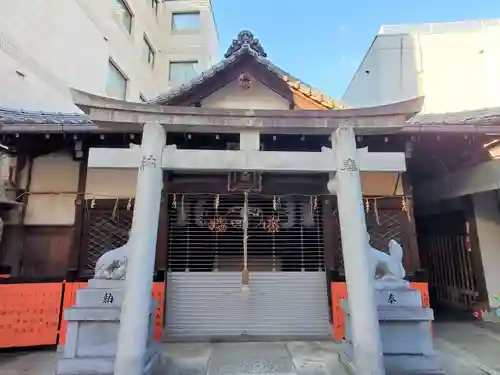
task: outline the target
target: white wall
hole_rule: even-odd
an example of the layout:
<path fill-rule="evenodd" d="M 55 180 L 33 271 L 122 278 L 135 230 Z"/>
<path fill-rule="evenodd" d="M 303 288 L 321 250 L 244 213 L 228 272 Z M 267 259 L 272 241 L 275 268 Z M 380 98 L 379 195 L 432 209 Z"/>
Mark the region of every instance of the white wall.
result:
<path fill-rule="evenodd" d="M 73 160 L 70 154 L 54 153 L 44 156 L 38 157 L 34 159 L 28 202 L 25 220 L 25 225 L 73 225 L 75 216 L 75 200 L 78 192 L 78 182 L 80 162 Z M 88 169 L 85 191 L 85 199 L 114 199 L 118 198 L 125 199 L 135 197 L 137 172 L 132 170 L 102 169 Z M 26 186 L 27 173 L 23 173 L 21 186 Z"/>
<path fill-rule="evenodd" d="M 17 51 L 12 58 L 19 61 L 19 69 L 38 70 L 31 69 L 33 64 L 43 71 L 48 85 L 64 85 L 105 96 L 109 58 L 113 59 L 120 69 L 128 78 L 127 100 L 138 101 L 140 92 L 149 99 L 169 89 L 171 85 L 168 81 L 168 64 L 174 54 L 199 61 L 202 69 L 208 68 L 212 63 L 213 50 L 219 46 L 209 0 L 187 0 L 162 3 L 157 18 L 147 0 L 126 0 L 134 16 L 131 35 L 127 32 L 117 19 L 114 12 L 115 0 L 17 0 L 0 2 L 0 53 L 12 55 L 12 45 Z M 171 28 L 172 7 L 178 10 L 200 10 L 203 19 L 200 32 L 190 35 L 188 40 L 172 35 Z M 156 63 L 154 69 L 142 60 L 143 42 L 145 32 L 156 52 Z"/>
<path fill-rule="evenodd" d="M 135 193 L 137 180 L 137 171 L 133 170 L 107 169 L 95 169 L 89 168 L 87 172 L 86 189 L 86 195 L 87 199 L 112 199 L 116 198 L 125 199 L 135 197 Z"/>
<path fill-rule="evenodd" d="M 34 159 L 32 174 L 25 220 L 25 225 L 73 225 L 75 216 L 75 199 L 77 198 L 79 169 L 79 162 L 74 161 L 70 155 L 58 153 L 39 157 Z"/>
<path fill-rule="evenodd" d="M 379 105 L 416 97 L 419 91 L 416 72 L 414 42 L 412 37 L 405 35 L 389 35 L 391 36 L 376 37 L 368 52 L 351 81 L 343 97 L 342 101 L 350 107 L 363 107 Z"/>
<path fill-rule="evenodd" d="M 239 84 L 239 80 L 236 79 L 202 100 L 201 107 L 214 108 L 243 109 L 262 109 L 289 110 L 289 101 L 263 84 L 256 80 L 252 81 L 250 88 L 246 89 L 242 88 Z"/>
<path fill-rule="evenodd" d="M 441 24 L 440 32 L 424 31 L 420 28 L 416 31 L 409 27 L 407 33 L 383 34 L 377 35 L 372 45 L 354 76 L 343 97 L 343 101 L 350 107 L 362 107 L 380 105 L 425 95 L 424 113 L 452 112 L 500 105 L 500 25 L 480 25 L 464 29 L 453 25 Z"/>

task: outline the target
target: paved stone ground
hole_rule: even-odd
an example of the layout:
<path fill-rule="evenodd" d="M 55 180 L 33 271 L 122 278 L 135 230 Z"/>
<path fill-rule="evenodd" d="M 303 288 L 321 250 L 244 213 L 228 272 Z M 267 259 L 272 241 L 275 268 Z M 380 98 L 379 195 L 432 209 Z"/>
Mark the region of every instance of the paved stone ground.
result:
<path fill-rule="evenodd" d="M 462 365 L 468 365 L 476 369 L 473 375 L 482 374 L 500 375 L 500 334 L 494 331 L 498 331 L 498 327 L 494 325 L 494 329 L 486 328 L 490 326 L 479 327 L 476 323 L 470 322 L 442 322 L 434 325 L 435 333 L 437 338 L 436 343 L 436 348 L 456 359 L 454 363 L 456 367 L 455 372 Z"/>
<path fill-rule="evenodd" d="M 165 344 L 162 367 L 167 375 L 198 375 L 202 374 L 213 375 L 312 375 L 347 375 L 335 354 L 339 348 L 339 344 L 332 342 L 291 342 L 285 343 L 281 342 L 267 343 L 239 343 L 217 344 Z"/>
<path fill-rule="evenodd" d="M 235 374 L 250 375 L 267 375 L 271 374 L 288 375 L 345 375 L 345 371 L 339 364 L 336 356 L 331 354 L 338 350 L 339 345 L 332 342 L 292 342 L 290 343 L 250 343 L 216 344 L 165 344 L 162 363 L 164 370 L 161 375 L 231 375 Z M 472 322 L 452 323 L 441 322 L 434 325 L 436 340 L 436 348 L 440 352 L 443 368 L 451 375 L 500 375 L 500 331 L 479 327 Z M 55 350 L 42 350 L 32 352 L 0 353 L 0 375 L 53 375 L 57 358 Z"/>
<path fill-rule="evenodd" d="M 9 353 L 0 353 L 0 375 L 54 375 L 56 362 L 57 358 L 57 354 L 55 350 L 36 350 L 38 351 L 30 352 L 24 351 L 16 353 L 9 352 Z"/>

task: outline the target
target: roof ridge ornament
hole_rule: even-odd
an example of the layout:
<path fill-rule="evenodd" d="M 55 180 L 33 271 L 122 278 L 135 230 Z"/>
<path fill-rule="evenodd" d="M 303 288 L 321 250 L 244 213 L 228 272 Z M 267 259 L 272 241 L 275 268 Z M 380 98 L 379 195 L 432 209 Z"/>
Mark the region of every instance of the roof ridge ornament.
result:
<path fill-rule="evenodd" d="M 228 58 L 233 55 L 240 50 L 244 48 L 252 50 L 262 57 L 267 58 L 267 54 L 265 52 L 258 39 L 254 37 L 253 33 L 248 30 L 244 30 L 239 32 L 237 38 L 233 40 L 224 57 Z"/>

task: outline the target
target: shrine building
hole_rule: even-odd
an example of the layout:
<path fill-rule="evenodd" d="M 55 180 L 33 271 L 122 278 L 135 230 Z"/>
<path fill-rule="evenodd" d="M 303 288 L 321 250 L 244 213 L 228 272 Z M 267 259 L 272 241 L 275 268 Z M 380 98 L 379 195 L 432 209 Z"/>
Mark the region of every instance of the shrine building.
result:
<path fill-rule="evenodd" d="M 165 282 L 164 340 L 258 337 L 328 337 L 332 334 L 331 281 L 345 281 L 336 196 L 328 190 L 331 135 L 339 125 L 352 125 L 356 135 L 367 225 L 373 247 L 386 251 L 389 239 L 396 239 L 404 248 L 404 263 L 409 281 L 428 281 L 434 306 L 450 306 L 467 311 L 488 298 L 479 247 L 469 240 L 474 234 L 473 216 L 433 216 L 416 223 L 414 213 L 413 187 L 442 174 L 438 160 L 446 160 L 451 169 L 473 166 L 491 159 L 484 145 L 496 139 L 493 134 L 499 124 L 479 118 L 469 126 L 457 116 L 454 123 L 443 117 L 421 114 L 422 98 L 370 108 L 347 108 L 273 64 L 258 40 L 245 30 L 233 41 L 223 60 L 194 79 L 144 104 L 110 99 L 74 90 L 73 101 L 83 112 L 79 114 L 21 112 L 17 109 L 0 110 L 0 142 L 10 154 L 7 191 L 22 204 L 22 208 L 4 214 L 5 226 L 0 261 L 13 277 L 91 279 L 96 261 L 103 253 L 126 243 L 132 219 L 137 171 L 124 157 L 119 167 L 106 157 L 106 150 L 131 148 L 140 143 L 143 123 L 160 122 L 167 130 L 167 145 L 175 145 L 180 157 L 164 158 L 163 200 L 161 205 L 154 278 Z M 250 155 L 268 151 L 266 158 L 238 160 L 234 164 L 248 162 L 248 167 L 235 171 L 224 157 L 225 150 L 245 150 Z M 280 156 L 283 151 L 294 152 L 295 168 Z M 242 289 L 242 271 L 248 270 L 248 289 Z M 441 241 L 439 230 L 446 230 L 447 240 Z M 214 155 L 201 160 L 197 155 Z"/>

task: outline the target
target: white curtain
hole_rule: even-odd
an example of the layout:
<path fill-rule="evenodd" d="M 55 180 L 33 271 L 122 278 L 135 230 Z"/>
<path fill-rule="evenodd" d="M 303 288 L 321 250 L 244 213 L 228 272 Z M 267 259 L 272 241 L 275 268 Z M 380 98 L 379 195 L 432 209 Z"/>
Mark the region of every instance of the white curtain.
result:
<path fill-rule="evenodd" d="M 193 31 L 199 29 L 200 25 L 200 12 L 191 12 L 187 13 L 172 13 L 172 31 Z"/>
<path fill-rule="evenodd" d="M 192 61 L 190 62 L 171 62 L 169 69 L 169 80 L 176 84 L 182 84 L 194 78 L 198 75 L 198 71 L 197 67 L 199 62 Z"/>
<path fill-rule="evenodd" d="M 119 99 L 126 99 L 127 79 L 123 75 L 112 62 L 109 62 L 109 66 L 108 79 L 106 88 L 106 92 L 109 97 Z"/>
<path fill-rule="evenodd" d="M 114 0 L 116 1 L 115 8 L 115 12 L 118 17 L 128 31 L 131 32 L 132 26 L 132 15 L 131 13 L 123 1 L 124 0 Z"/>

